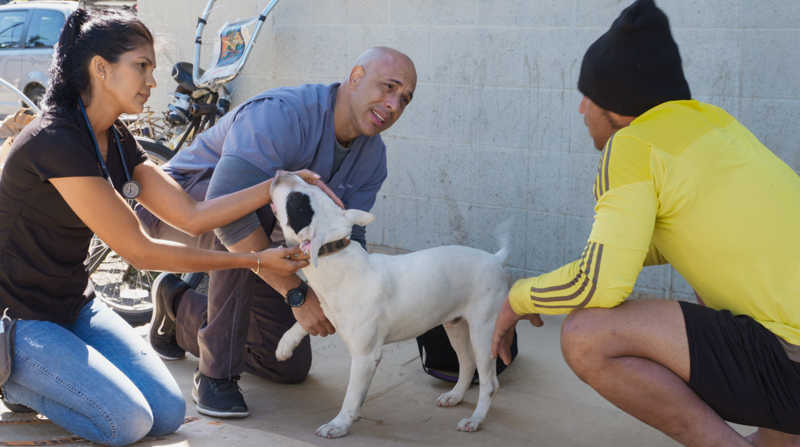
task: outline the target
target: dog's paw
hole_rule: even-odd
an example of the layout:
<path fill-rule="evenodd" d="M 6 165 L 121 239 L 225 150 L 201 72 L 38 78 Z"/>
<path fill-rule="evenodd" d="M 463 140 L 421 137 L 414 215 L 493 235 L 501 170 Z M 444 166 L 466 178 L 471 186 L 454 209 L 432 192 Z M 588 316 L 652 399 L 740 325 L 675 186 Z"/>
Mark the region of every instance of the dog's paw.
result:
<path fill-rule="evenodd" d="M 437 406 L 444 407 L 451 407 L 456 405 L 460 403 L 463 399 L 463 395 L 459 395 L 453 391 L 446 393 L 441 395 L 437 400 Z"/>
<path fill-rule="evenodd" d="M 473 432 L 477 431 L 480 427 L 480 421 L 476 421 L 471 418 L 467 419 L 462 419 L 457 426 L 457 431 Z"/>
<path fill-rule="evenodd" d="M 287 360 L 292 357 L 293 351 L 297 345 L 294 345 L 290 342 L 286 342 L 282 338 L 276 349 L 275 356 L 278 361 L 283 361 Z"/>
<path fill-rule="evenodd" d="M 342 425 L 336 424 L 333 421 L 320 427 L 316 430 L 316 434 L 321 437 L 330 439 L 337 438 L 341 437 L 347 434 L 348 427 Z"/>

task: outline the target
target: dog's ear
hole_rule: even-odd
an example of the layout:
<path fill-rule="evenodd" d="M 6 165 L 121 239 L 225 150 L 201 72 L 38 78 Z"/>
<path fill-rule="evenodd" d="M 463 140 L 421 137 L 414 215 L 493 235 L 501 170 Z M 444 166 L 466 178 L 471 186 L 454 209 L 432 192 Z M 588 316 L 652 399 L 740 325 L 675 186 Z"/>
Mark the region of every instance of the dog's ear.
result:
<path fill-rule="evenodd" d="M 347 209 L 344 214 L 347 219 L 355 225 L 364 226 L 373 222 L 377 218 L 370 213 L 363 211 L 355 209 Z"/>
<path fill-rule="evenodd" d="M 310 262 L 316 269 L 318 261 L 318 256 L 320 249 L 322 246 L 322 236 L 316 234 L 311 241 L 310 254 L 311 255 Z"/>

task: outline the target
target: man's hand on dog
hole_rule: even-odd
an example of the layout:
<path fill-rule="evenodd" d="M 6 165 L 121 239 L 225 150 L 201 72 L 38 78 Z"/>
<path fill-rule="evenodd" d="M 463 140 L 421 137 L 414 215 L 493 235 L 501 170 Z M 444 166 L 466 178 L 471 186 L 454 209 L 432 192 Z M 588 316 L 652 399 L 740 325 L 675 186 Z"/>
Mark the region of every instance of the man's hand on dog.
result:
<path fill-rule="evenodd" d="M 301 177 L 305 181 L 310 184 L 316 186 L 320 189 L 333 200 L 336 205 L 343 209 L 345 208 L 343 203 L 335 194 L 325 183 L 321 181 L 320 175 L 313 172 L 307 169 L 293 172 L 293 173 Z"/>
<path fill-rule="evenodd" d="M 517 322 L 523 319 L 529 320 L 533 326 L 540 327 L 544 324 L 539 314 L 518 315 L 510 305 L 509 296 L 507 295 L 504 301 L 496 321 L 492 342 L 492 358 L 495 359 L 499 356 L 507 366 L 512 362 L 510 348 L 513 341 L 514 332 Z"/>
<path fill-rule="evenodd" d="M 292 310 L 295 318 L 302 328 L 310 335 L 319 335 L 323 337 L 333 334 L 336 332 L 334 327 L 324 314 L 318 298 L 313 289 L 309 289 L 306 296 L 305 302 L 299 307 L 293 307 Z"/>

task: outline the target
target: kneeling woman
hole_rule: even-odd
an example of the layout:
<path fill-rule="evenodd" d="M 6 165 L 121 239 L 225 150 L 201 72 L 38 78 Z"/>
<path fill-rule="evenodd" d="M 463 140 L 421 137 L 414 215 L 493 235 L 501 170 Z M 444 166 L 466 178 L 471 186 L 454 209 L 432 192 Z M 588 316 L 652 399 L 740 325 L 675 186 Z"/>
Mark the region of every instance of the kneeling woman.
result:
<path fill-rule="evenodd" d="M 269 269 L 285 276 L 308 264 L 285 259 L 300 248 L 268 250 L 250 255 L 196 249 L 147 237 L 123 197 L 134 198 L 160 218 L 187 233 L 200 234 L 237 219 L 269 203 L 269 181 L 224 198 L 196 203 L 152 162 L 117 117 L 124 113 L 139 113 L 156 84 L 153 77 L 155 58 L 152 34 L 135 16 L 117 12 L 91 12 L 78 9 L 69 17 L 61 34 L 51 72 L 51 88 L 46 95 L 46 110 L 17 137 L 0 180 L 0 314 L 6 308 L 9 317 L 18 319 L 12 373 L 2 390 L 7 401 L 31 407 L 64 428 L 91 441 L 110 446 L 128 445 L 147 435 L 162 435 L 176 431 L 185 417 L 185 403 L 181 391 L 163 363 L 140 336 L 95 297 L 85 264 L 93 232 L 138 269 L 187 272 L 237 268 Z M 313 173 L 303 171 L 304 178 L 330 192 Z"/>

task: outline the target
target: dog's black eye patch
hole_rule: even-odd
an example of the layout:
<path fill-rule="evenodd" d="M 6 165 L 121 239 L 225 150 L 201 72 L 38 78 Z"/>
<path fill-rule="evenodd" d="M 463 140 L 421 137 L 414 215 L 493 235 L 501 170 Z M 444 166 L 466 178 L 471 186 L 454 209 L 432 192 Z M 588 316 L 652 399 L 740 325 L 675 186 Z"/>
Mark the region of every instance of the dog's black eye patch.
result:
<path fill-rule="evenodd" d="M 314 212 L 311 206 L 309 196 L 303 193 L 295 191 L 289 194 L 287 198 L 286 207 L 288 224 L 297 235 L 302 229 L 311 224 Z"/>

